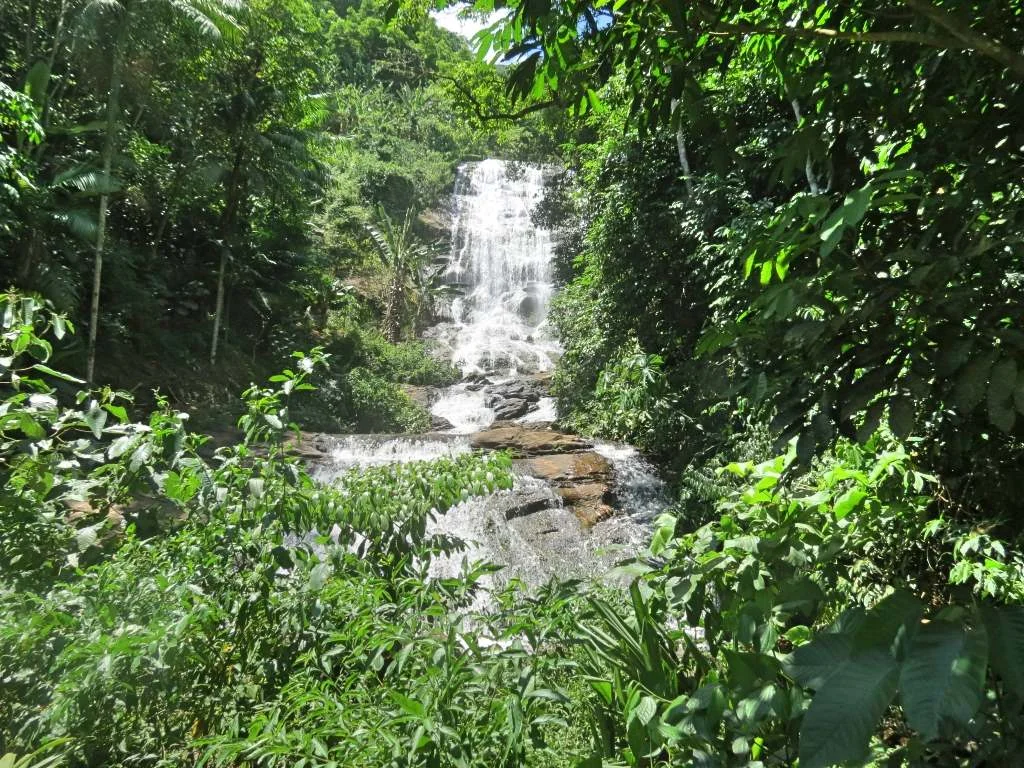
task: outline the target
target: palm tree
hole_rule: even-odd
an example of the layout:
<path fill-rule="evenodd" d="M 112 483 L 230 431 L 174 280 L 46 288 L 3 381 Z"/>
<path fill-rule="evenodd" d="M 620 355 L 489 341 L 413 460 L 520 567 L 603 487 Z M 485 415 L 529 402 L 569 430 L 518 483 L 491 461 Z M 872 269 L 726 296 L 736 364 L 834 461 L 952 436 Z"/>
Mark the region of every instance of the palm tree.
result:
<path fill-rule="evenodd" d="M 105 134 L 101 158 L 101 168 L 103 183 L 97 220 L 86 373 L 86 380 L 92 383 L 94 376 L 103 260 L 106 241 L 106 226 L 112 182 L 111 169 L 117 142 L 123 69 L 132 27 L 145 13 L 149 6 L 164 2 L 173 10 L 193 22 L 197 29 L 208 36 L 218 39 L 224 35 L 236 33 L 240 28 L 231 13 L 243 7 L 242 0 L 88 0 L 85 7 L 86 15 L 114 15 L 114 40 L 110 49 L 111 69 L 106 105 Z"/>
<path fill-rule="evenodd" d="M 420 296 L 431 294 L 431 288 L 436 287 L 442 267 L 435 248 L 420 241 L 413 231 L 416 213 L 412 208 L 407 209 L 402 227 L 396 227 L 381 205 L 376 208 L 376 222 L 366 228 L 384 265 L 390 271 L 385 296 L 385 311 L 382 330 L 387 340 L 392 343 L 398 342 L 407 307 Z"/>

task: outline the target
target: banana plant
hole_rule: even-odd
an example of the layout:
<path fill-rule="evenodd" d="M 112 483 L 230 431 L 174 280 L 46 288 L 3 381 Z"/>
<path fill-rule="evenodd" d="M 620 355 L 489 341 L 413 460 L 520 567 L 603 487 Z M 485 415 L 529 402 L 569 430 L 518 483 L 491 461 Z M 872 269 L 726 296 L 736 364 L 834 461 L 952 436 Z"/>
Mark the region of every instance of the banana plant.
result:
<path fill-rule="evenodd" d="M 367 231 L 383 264 L 389 271 L 385 293 L 385 310 L 382 330 L 388 341 L 392 343 L 399 341 L 404 320 L 410 306 L 415 304 L 420 298 L 444 289 L 438 282 L 443 266 L 436 249 L 418 239 L 413 229 L 417 211 L 411 208 L 406 211 L 401 227 L 396 225 L 381 205 L 376 208 L 376 222 L 367 226 Z"/>

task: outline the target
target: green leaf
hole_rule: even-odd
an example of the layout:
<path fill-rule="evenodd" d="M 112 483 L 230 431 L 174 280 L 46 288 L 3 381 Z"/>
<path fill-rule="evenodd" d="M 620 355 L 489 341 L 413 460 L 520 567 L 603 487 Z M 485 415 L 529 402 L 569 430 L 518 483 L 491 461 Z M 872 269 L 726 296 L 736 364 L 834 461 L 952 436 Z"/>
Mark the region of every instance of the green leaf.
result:
<path fill-rule="evenodd" d="M 128 414 L 126 409 L 121 406 L 110 404 L 105 404 L 102 408 L 115 417 L 122 425 L 128 421 Z"/>
<path fill-rule="evenodd" d="M 996 426 L 1005 433 L 1012 431 L 1016 418 L 1014 399 L 1018 371 L 1016 362 L 1012 357 L 1003 356 L 992 367 L 987 395 L 989 419 Z"/>
<path fill-rule="evenodd" d="M 645 726 L 653 719 L 656 713 L 657 709 L 656 703 L 652 697 L 645 696 L 639 702 L 634 711 L 635 717 Z"/>
<path fill-rule="evenodd" d="M 905 589 L 898 589 L 873 606 L 855 631 L 853 637 L 855 650 L 864 650 L 874 648 L 889 650 L 897 639 L 908 630 L 917 626 L 924 611 L 924 604 L 914 595 Z"/>
<path fill-rule="evenodd" d="M 941 343 L 936 360 L 936 373 L 941 378 L 947 378 L 961 368 L 967 361 L 975 343 L 974 338 L 959 338 Z"/>
<path fill-rule="evenodd" d="M 899 669 L 891 655 L 881 650 L 873 650 L 853 656 L 840 664 L 814 697 L 802 723 L 799 750 L 801 768 L 824 768 L 848 762 L 862 762 L 867 758 L 871 736 L 896 693 Z"/>
<path fill-rule="evenodd" d="M 980 609 L 989 638 L 991 667 L 1002 680 L 1005 687 L 1016 694 L 1019 699 L 1024 700 L 1024 606 L 995 606 L 985 605 Z"/>
<path fill-rule="evenodd" d="M 968 413 L 984 400 L 988 387 L 988 381 L 996 353 L 993 349 L 986 353 L 980 354 L 972 358 L 963 369 L 958 377 L 953 390 L 953 400 L 964 415 Z"/>
<path fill-rule="evenodd" d="M 841 240 L 842 235 L 845 230 L 857 227 L 865 214 L 874 193 L 870 182 L 846 196 L 842 205 L 824 222 L 820 235 L 822 245 L 819 252 L 822 258 L 829 256 Z"/>
<path fill-rule="evenodd" d="M 108 416 L 107 412 L 100 407 L 94 399 L 91 403 L 89 408 L 84 417 L 86 423 L 89 427 L 93 434 L 98 440 L 101 436 Z"/>
<path fill-rule="evenodd" d="M 913 400 L 908 397 L 897 397 L 889 403 L 889 423 L 894 435 L 900 440 L 904 440 L 912 434 L 915 425 L 916 411 Z"/>
<path fill-rule="evenodd" d="M 20 429 L 29 439 L 36 440 L 46 437 L 46 432 L 43 428 L 29 413 L 23 411 L 18 413 L 18 424 Z"/>
<path fill-rule="evenodd" d="M 837 520 L 841 520 L 850 514 L 867 496 L 867 492 L 859 488 L 855 487 L 847 491 L 835 501 L 833 512 Z"/>
<path fill-rule="evenodd" d="M 809 466 L 814 457 L 817 447 L 817 442 L 813 430 L 806 428 L 801 433 L 797 441 L 796 450 L 799 463 L 804 466 Z"/>
<path fill-rule="evenodd" d="M 419 719 L 426 717 L 426 712 L 425 708 L 421 702 L 402 695 L 396 692 L 391 693 L 392 698 L 402 711 Z"/>
<path fill-rule="evenodd" d="M 794 650 L 784 661 L 784 668 L 787 674 L 803 687 L 814 689 L 821 689 L 827 681 L 850 656 L 852 649 L 852 638 L 846 634 L 834 634 L 830 633 L 817 636 L 810 642 Z"/>
<path fill-rule="evenodd" d="M 964 726 L 974 715 L 981 703 L 988 655 L 988 642 L 984 629 L 968 629 L 963 626 L 941 621 L 934 621 L 920 626 L 909 647 L 906 659 L 902 664 L 899 683 L 901 701 L 908 724 L 930 741 L 939 737 L 941 724 L 947 719 Z"/>
<path fill-rule="evenodd" d="M 85 384 L 84 380 L 79 379 L 70 375 L 56 370 L 41 363 L 37 363 L 32 366 L 35 371 L 58 378 L 62 380 L 78 384 Z"/>

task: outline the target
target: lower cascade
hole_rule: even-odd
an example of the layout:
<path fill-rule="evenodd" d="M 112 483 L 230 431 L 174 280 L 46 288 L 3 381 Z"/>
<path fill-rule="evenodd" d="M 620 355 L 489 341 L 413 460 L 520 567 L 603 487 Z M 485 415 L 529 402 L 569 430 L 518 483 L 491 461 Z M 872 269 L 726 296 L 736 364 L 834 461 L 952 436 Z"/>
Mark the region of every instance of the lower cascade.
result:
<path fill-rule="evenodd" d="M 650 521 L 667 506 L 663 483 L 633 447 L 589 440 L 557 430 L 555 400 L 549 393 L 550 376 L 561 349 L 546 320 L 553 291 L 552 270 L 553 245 L 549 233 L 533 224 L 529 215 L 543 193 L 545 168 L 491 159 L 461 166 L 455 188 L 451 255 L 445 279 L 459 289 L 439 322 L 423 336 L 464 374 L 460 383 L 428 394 L 431 411 L 442 430 L 419 436 L 360 435 L 320 439 L 316 475 L 325 482 L 352 468 L 453 456 L 474 450 L 508 450 L 514 458 L 516 480 L 512 489 L 465 501 L 432 522 L 433 530 L 462 540 L 468 548 L 459 555 L 434 561 L 436 575 L 458 573 L 464 562 L 487 561 L 502 568 L 488 579 L 496 588 L 513 579 L 534 587 L 555 578 L 601 578 L 620 560 L 637 552 L 646 540 Z"/>

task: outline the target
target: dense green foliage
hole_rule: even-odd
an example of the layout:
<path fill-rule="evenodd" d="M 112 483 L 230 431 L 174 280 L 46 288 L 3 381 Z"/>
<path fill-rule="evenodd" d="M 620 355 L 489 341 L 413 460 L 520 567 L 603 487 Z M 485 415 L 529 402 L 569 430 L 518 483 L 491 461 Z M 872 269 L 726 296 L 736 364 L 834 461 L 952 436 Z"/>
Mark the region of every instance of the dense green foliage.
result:
<path fill-rule="evenodd" d="M 634 765 L 778 765 L 889 764 L 998 765 L 1019 761 L 1022 568 L 1019 514 L 1021 381 L 1020 273 L 1024 191 L 1018 171 L 1024 150 L 1020 3 L 831 3 L 537 2 L 480 0 L 474 8 L 503 13 L 480 38 L 510 59 L 510 84 L 525 102 L 561 104 L 573 115 L 574 139 L 562 147 L 567 167 L 535 217 L 558 232 L 558 271 L 564 286 L 552 314 L 566 350 L 554 379 L 563 421 L 581 431 L 633 442 L 674 469 L 679 496 L 676 512 L 659 526 L 625 623 L 609 606 L 597 606 L 598 627 L 581 628 L 598 653 L 590 667 L 605 737 L 598 754 Z"/>
<path fill-rule="evenodd" d="M 328 486 L 315 484 L 287 448 L 290 398 L 309 388 L 308 377 L 324 361 L 320 351 L 296 355 L 296 369 L 274 377 L 277 387 L 253 387 L 246 393 L 245 440 L 204 459 L 198 451 L 206 438 L 185 430 L 185 415 L 163 406 L 144 424 L 130 423 L 114 392 L 66 408 L 47 384 L 49 345 L 36 334 L 64 323 L 31 298 L 5 302 L 4 383 L 16 393 L 4 400 L 0 473 L 3 565 L 0 607 L 0 751 L 23 754 L 51 741 L 64 761 L 77 765 L 237 764 L 247 760 L 266 765 L 400 765 L 447 764 L 473 766 L 549 764 L 539 733 L 564 710 L 565 696 L 539 684 L 547 659 L 524 651 L 521 625 L 534 626 L 545 604 L 474 621 L 466 610 L 487 567 L 467 563 L 461 573 L 439 578 L 428 573 L 431 554 L 458 552 L 462 543 L 431 532 L 427 524 L 460 500 L 510 485 L 510 461 L 501 455 L 475 456 L 355 472 Z M 533 633 L 534 649 L 547 642 Z"/>
<path fill-rule="evenodd" d="M 62 367 L 91 380 L 146 392 L 158 384 L 177 404 L 208 413 L 255 378 L 266 377 L 291 349 L 330 344 L 354 327 L 381 327 L 392 342 L 412 334 L 431 318 L 433 295 L 415 269 L 390 263 L 374 242 L 385 221 L 410 222 L 404 233 L 409 252 L 430 251 L 445 236 L 442 201 L 459 162 L 474 156 L 542 150 L 550 131 L 539 119 L 530 125 L 488 124 L 474 117 L 464 104 L 501 92 L 502 74 L 474 58 L 463 40 L 438 28 L 423 9 L 411 9 L 388 20 L 382 2 L 307 0 L 184 2 L 5 2 L 0 23 L 0 288 L 39 292 L 103 347 L 95 366 L 81 341 L 62 349 Z M 393 429 L 424 421 L 388 380 L 380 404 L 350 398 L 341 404 Z M 367 388 L 365 377 L 346 375 L 353 362 L 334 356 L 328 376 L 345 392 Z M 317 420 L 326 429 L 352 424 L 343 412 Z M 408 288 L 395 300 L 395 285 Z"/>
<path fill-rule="evenodd" d="M 1024 133 L 1024 8 L 1018 0 L 999 4 L 916 0 L 889 3 L 475 0 L 477 12 L 502 12 L 478 42 L 507 61 L 495 69 L 431 22 L 424 0 L 18 1 L 0 13 L 0 270 L 16 289 L 0 296 L 0 748 L 6 764 L 480 767 L 725 766 L 1013 766 L 1024 752 L 1024 543 L 1020 530 L 1024 344 L 1021 316 Z M 458 379 L 412 338 L 432 317 L 442 200 L 458 161 L 490 154 L 563 163 L 535 219 L 556 232 L 559 291 L 551 316 L 565 348 L 553 381 L 564 426 L 635 444 L 669 470 L 678 500 L 653 526 L 649 549 L 623 566 L 628 592 L 567 583 L 524 596 L 514 585 L 479 607 L 491 565 L 465 562 L 458 574 L 437 575 L 464 550 L 432 525 L 458 501 L 510 486 L 512 463 L 500 453 L 354 472 L 327 486 L 315 483 L 290 448 L 296 421 L 340 431 L 425 431 L 430 419 L 405 388 Z M 181 405 L 214 406 L 224 389 L 262 378 L 296 346 L 292 367 L 244 393 L 238 443 L 218 446 L 187 429 Z M 141 424 L 129 394 L 60 373 L 143 390 L 166 378 Z M 97 360 L 71 335 L 77 325 L 99 342 Z"/>

